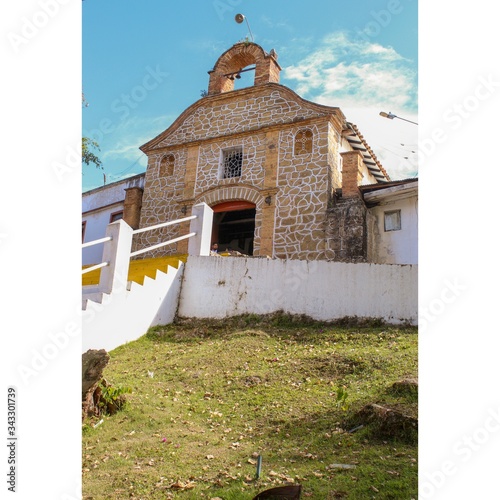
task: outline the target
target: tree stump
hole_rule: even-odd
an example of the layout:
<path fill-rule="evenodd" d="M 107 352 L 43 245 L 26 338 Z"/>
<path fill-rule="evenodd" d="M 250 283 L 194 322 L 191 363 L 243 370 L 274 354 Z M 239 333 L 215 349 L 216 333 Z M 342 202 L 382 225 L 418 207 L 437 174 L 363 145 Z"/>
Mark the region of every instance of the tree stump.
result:
<path fill-rule="evenodd" d="M 99 407 L 98 407 L 100 392 L 99 383 L 103 378 L 103 371 L 109 362 L 110 356 L 104 349 L 100 350 L 90 350 L 82 355 L 82 419 L 88 416 L 95 416 L 99 415 Z"/>

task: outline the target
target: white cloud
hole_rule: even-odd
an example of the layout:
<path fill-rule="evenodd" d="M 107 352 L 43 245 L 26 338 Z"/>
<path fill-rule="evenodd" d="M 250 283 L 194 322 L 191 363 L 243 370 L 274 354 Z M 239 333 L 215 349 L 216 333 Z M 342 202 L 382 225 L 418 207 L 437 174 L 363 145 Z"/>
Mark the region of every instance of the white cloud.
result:
<path fill-rule="evenodd" d="M 393 180 L 412 176 L 417 172 L 416 155 L 400 144 L 413 144 L 415 150 L 418 139 L 417 126 L 396 120 L 388 120 L 379 116 L 380 111 L 392 112 L 413 121 L 417 121 L 417 74 L 413 63 L 400 55 L 394 48 L 356 38 L 343 30 L 326 36 L 320 44 L 296 64 L 284 68 L 282 83 L 291 87 L 302 97 L 321 104 L 339 107 L 348 119 L 356 124 Z"/>
<path fill-rule="evenodd" d="M 336 32 L 325 37 L 319 47 L 296 64 L 286 67 L 283 72 L 284 79 L 297 82 L 296 89 L 298 93 L 309 99 L 340 107 L 345 102 L 367 105 L 405 107 L 410 111 L 416 111 L 416 73 L 411 62 L 405 59 L 392 48 L 350 37 L 346 32 Z"/>
<path fill-rule="evenodd" d="M 386 59 L 397 60 L 403 60 L 402 56 L 397 53 L 392 47 L 385 47 L 378 44 L 369 44 L 364 50 L 364 54 L 375 54 Z"/>
<path fill-rule="evenodd" d="M 402 179 L 412 177 L 417 173 L 418 167 L 417 163 L 418 157 L 418 127 L 413 124 L 397 119 L 389 120 L 378 115 L 380 111 L 392 111 L 397 115 L 416 122 L 418 118 L 416 114 L 406 113 L 398 108 L 384 109 L 376 106 L 366 107 L 359 107 L 353 104 L 341 108 L 347 119 L 356 124 L 367 141 L 388 173 L 392 180 Z"/>

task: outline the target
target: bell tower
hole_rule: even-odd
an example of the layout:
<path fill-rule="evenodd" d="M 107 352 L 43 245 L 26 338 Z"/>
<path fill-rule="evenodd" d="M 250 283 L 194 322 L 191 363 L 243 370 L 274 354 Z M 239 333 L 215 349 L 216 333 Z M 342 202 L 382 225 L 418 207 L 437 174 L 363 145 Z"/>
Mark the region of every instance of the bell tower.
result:
<path fill-rule="evenodd" d="M 234 90 L 234 78 L 245 68 L 250 65 L 255 64 L 255 73 L 254 86 L 263 85 L 267 83 L 279 83 L 281 68 L 277 62 L 278 56 L 273 48 L 270 53 L 266 53 L 260 46 L 252 42 L 241 42 L 234 45 L 219 57 L 213 69 L 208 72 L 210 76 L 209 81 L 208 95 L 213 95 Z"/>

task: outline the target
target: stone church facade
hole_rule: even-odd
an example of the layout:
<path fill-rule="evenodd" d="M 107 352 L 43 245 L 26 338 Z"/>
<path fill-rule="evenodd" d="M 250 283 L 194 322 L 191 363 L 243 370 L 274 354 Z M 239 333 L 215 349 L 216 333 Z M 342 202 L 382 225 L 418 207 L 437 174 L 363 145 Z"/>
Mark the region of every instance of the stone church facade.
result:
<path fill-rule="evenodd" d="M 359 186 L 390 182 L 389 177 L 355 125 L 348 122 L 340 109 L 306 101 L 279 82 L 281 68 L 274 50 L 268 53 L 255 43 L 245 42 L 236 44 L 220 56 L 210 74 L 207 94 L 188 108 L 163 132 L 139 148 L 148 156 L 142 199 L 137 204 L 137 227 L 144 227 L 189 216 L 194 205 L 205 201 L 214 211 L 213 241 L 223 250 L 227 248 L 249 255 L 293 259 L 353 261 L 366 261 L 368 217 Z M 188 233 L 189 221 L 179 226 L 138 234 L 134 246 L 136 250 Z M 254 86 L 234 90 L 234 82 L 243 71 L 255 71 Z M 145 255 L 149 257 L 170 253 L 187 253 L 187 241 L 182 241 L 171 247 L 163 248 Z"/>

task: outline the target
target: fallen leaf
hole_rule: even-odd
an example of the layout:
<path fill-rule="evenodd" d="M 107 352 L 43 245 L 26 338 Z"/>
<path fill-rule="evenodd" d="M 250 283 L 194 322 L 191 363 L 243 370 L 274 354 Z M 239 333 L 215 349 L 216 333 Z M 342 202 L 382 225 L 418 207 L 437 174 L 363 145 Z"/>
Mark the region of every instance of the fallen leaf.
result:
<path fill-rule="evenodd" d="M 183 482 L 179 480 L 170 485 L 169 488 L 182 490 L 187 489 L 192 489 L 194 488 L 196 483 L 192 481 Z"/>

